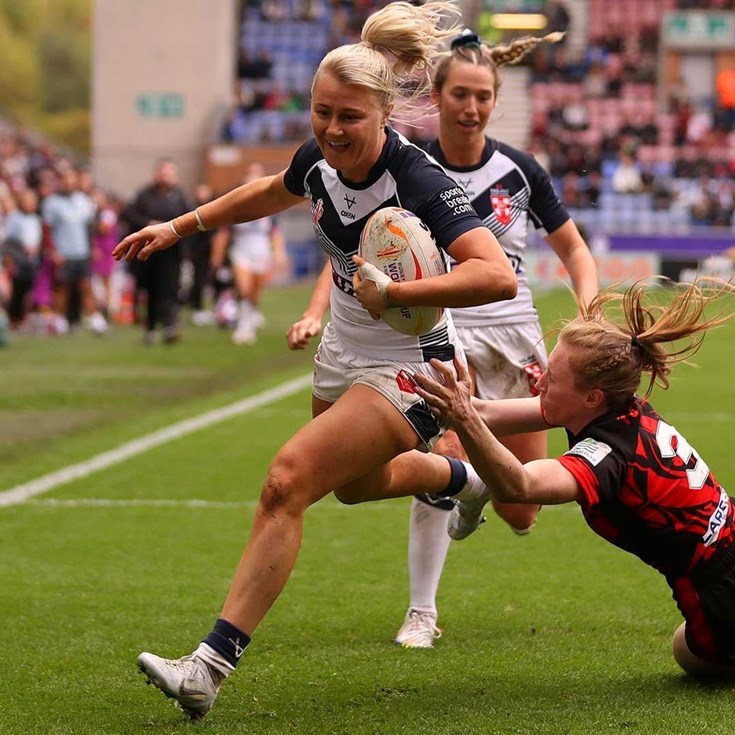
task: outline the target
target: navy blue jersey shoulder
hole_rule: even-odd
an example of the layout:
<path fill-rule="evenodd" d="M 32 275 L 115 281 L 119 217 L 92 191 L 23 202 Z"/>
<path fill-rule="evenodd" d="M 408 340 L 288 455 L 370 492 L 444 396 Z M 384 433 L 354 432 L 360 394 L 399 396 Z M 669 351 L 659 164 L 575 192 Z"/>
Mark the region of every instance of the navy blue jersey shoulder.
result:
<path fill-rule="evenodd" d="M 457 166 L 452 164 L 448 161 L 440 144 L 439 139 L 435 139 L 428 143 L 425 148 L 428 153 L 442 166 L 453 171 L 460 172 L 470 172 L 478 170 L 488 162 L 495 151 L 498 147 L 498 141 L 486 137 L 482 154 L 479 162 L 468 166 Z"/>
<path fill-rule="evenodd" d="M 360 234 L 368 217 L 382 207 L 398 206 L 412 211 L 428 225 L 439 247 L 446 249 L 462 234 L 482 225 L 464 192 L 425 151 L 410 143 L 388 127 L 386 142 L 378 160 L 371 170 L 366 181 L 358 183 L 348 181 L 337 171 L 328 166 L 315 141 L 311 140 L 300 147 L 285 175 L 284 182 L 288 190 L 297 195 L 308 196 L 312 203 L 312 219 L 319 242 L 330 256 L 345 262 L 357 251 Z"/>
<path fill-rule="evenodd" d="M 472 196 L 472 202 L 479 216 L 484 219 L 493 215 L 492 196 L 506 195 L 513 201 L 523 202 L 523 208 L 536 228 L 544 228 L 547 233 L 553 233 L 571 218 L 569 213 L 557 195 L 548 174 L 533 156 L 497 140 L 486 137 L 480 162 L 471 166 L 454 166 L 448 162 L 437 140 L 430 142 L 427 150 L 440 164 L 450 171 L 459 174 L 483 171 L 475 186 L 482 182 Z"/>

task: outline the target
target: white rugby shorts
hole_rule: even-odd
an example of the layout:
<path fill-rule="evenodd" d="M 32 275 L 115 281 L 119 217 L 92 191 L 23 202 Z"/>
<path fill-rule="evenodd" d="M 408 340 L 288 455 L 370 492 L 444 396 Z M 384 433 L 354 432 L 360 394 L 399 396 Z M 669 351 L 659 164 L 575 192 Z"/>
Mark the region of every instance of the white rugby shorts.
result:
<path fill-rule="evenodd" d="M 412 376 L 420 371 L 439 380 L 439 375 L 428 362 L 409 362 L 385 361 L 356 353 L 344 344 L 330 322 L 326 326 L 314 360 L 313 395 L 322 401 L 333 403 L 353 385 L 357 383 L 367 385 L 389 400 L 411 425 L 423 443 L 422 450 L 429 451 L 446 430 L 433 415 L 424 400 L 414 391 L 415 382 Z M 461 345 L 455 344 L 455 350 L 460 359 L 465 360 Z"/>
<path fill-rule="evenodd" d="M 535 383 L 547 367 L 547 354 L 539 321 L 534 321 L 503 325 L 476 327 L 456 327 L 468 361 L 475 373 L 476 395 L 483 399 L 517 398 L 537 395 Z"/>
<path fill-rule="evenodd" d="M 251 241 L 245 240 L 235 241 L 231 246 L 229 250 L 230 263 L 235 267 L 245 268 L 257 275 L 264 275 L 269 273 L 273 267 L 273 258 L 270 243 L 266 241 L 261 241 L 255 239 Z"/>

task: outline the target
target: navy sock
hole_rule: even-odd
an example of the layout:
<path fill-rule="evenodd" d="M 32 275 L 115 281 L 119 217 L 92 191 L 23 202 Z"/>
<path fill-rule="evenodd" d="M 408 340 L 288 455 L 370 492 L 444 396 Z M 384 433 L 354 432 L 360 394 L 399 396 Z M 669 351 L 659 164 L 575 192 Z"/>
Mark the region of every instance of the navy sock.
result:
<path fill-rule="evenodd" d="M 238 628 L 222 618 L 218 618 L 211 632 L 203 641 L 205 643 L 225 658 L 234 668 L 237 664 L 245 649 L 250 642 L 250 637 Z"/>
<path fill-rule="evenodd" d="M 440 492 L 429 494 L 435 498 L 450 497 L 455 495 L 463 489 L 467 481 L 467 471 L 462 461 L 454 458 L 445 457 L 449 463 L 450 467 L 450 479 L 446 489 Z"/>

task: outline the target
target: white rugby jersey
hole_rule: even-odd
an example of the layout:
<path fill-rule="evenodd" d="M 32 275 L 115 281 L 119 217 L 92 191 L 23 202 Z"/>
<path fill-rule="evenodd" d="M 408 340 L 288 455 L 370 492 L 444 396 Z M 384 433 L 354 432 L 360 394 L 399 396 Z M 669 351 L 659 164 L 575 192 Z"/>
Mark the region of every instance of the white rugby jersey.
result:
<path fill-rule="evenodd" d="M 271 236 L 276 225 L 276 219 L 273 217 L 265 217 L 257 220 L 232 225 L 232 245 L 246 247 L 250 245 L 257 249 L 270 248 Z"/>
<path fill-rule="evenodd" d="M 525 259 L 529 221 L 547 233 L 553 233 L 570 218 L 567 210 L 557 197 L 547 173 L 532 156 L 496 140 L 487 139 L 480 164 L 470 167 L 455 167 L 448 164 L 437 140 L 430 143 L 427 150 L 465 191 L 478 215 L 498 240 L 514 268 L 518 283 L 517 295 L 514 299 L 452 310 L 453 322 L 458 326 L 474 326 L 518 323 L 537 319 L 537 314 L 529 287 Z"/>
<path fill-rule="evenodd" d="M 356 267 L 351 258 L 358 253 L 360 236 L 365 223 L 371 214 L 384 207 L 395 206 L 411 210 L 428 225 L 439 247 L 445 250 L 460 235 L 482 225 L 464 192 L 428 154 L 387 127 L 387 141 L 367 180 L 358 184 L 344 180 L 340 173 L 328 165 L 314 139 L 307 142 L 297 151 L 285 176 L 285 186 L 293 193 L 310 199 L 314 232 L 321 247 L 330 258 L 334 285 L 330 295 L 331 322 L 341 338 L 353 352 L 386 360 L 408 362 L 427 361 L 433 357 L 450 361 L 454 354 L 454 328 L 447 311 L 432 331 L 419 337 L 402 334 L 392 329 L 381 320 L 374 321 L 356 298 L 351 284 Z"/>

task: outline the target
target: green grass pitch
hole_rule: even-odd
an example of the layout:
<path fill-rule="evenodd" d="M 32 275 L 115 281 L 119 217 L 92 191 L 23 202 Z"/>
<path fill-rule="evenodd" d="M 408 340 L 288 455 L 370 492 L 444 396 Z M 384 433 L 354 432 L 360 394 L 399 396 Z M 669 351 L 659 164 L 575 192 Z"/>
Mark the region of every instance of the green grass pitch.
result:
<path fill-rule="evenodd" d="M 329 497 L 308 511 L 302 552 L 291 580 L 206 720 L 193 726 L 136 672 L 135 658 L 142 649 L 173 656 L 189 652 L 208 631 L 219 610 L 247 536 L 262 477 L 275 450 L 308 418 L 310 394 L 306 391 L 184 437 L 18 505 L 0 508 L 0 735 L 118 735 L 148 733 L 423 734 L 732 733 L 735 728 L 735 701 L 732 684 L 692 682 L 680 674 L 670 654 L 670 637 L 681 620 L 662 577 L 588 531 L 575 505 L 545 509 L 530 537 L 517 538 L 494 517 L 473 538 L 451 547 L 439 598 L 442 637 L 433 651 L 405 651 L 390 645 L 407 606 L 406 546 L 409 503 L 399 500 L 346 508 Z M 219 329 L 186 327 L 183 344 L 171 348 L 143 346 L 139 332 L 120 326 L 101 341 L 81 332 L 64 339 L 21 338 L 0 354 L 3 389 L 0 393 L 0 489 L 8 489 L 171 424 L 310 372 L 311 353 L 288 353 L 282 334 L 307 301 L 308 287 L 269 291 L 264 306 L 268 321 L 262 340 L 253 348 L 237 348 Z M 730 492 L 735 484 L 732 444 L 735 324 L 711 332 L 694 366 L 675 368 L 671 391 L 654 393 L 653 404 L 688 438 Z M 558 292 L 539 296 L 536 302 L 547 326 L 573 309 L 568 293 Z M 551 451 L 563 450 L 563 432 L 552 432 Z"/>

